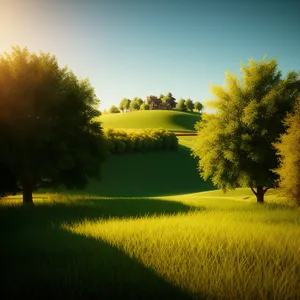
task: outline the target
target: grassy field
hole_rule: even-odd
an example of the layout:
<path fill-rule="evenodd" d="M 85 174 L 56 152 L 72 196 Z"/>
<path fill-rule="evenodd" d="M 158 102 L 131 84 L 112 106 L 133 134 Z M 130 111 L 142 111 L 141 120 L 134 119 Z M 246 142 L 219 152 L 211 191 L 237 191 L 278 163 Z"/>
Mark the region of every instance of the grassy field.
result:
<path fill-rule="evenodd" d="M 178 152 L 168 152 L 115 156 L 111 157 L 104 165 L 102 182 L 94 182 L 81 194 L 75 191 L 68 194 L 35 194 L 35 206 L 22 207 L 19 195 L 0 202 L 0 220 L 1 258 L 0 299 L 17 299 L 21 298 L 40 299 L 44 298 L 63 299 L 223 299 L 300 299 L 300 215 L 298 209 L 283 203 L 284 199 L 277 196 L 275 190 L 267 191 L 265 205 L 257 205 L 250 189 L 241 189 L 225 194 L 200 180 L 195 170 L 196 162 L 190 156 L 189 150 L 193 143 L 193 137 L 180 137 L 181 146 Z"/>
<path fill-rule="evenodd" d="M 178 111 L 158 110 L 152 111 L 139 111 L 127 113 L 113 114 L 106 114 L 102 115 L 99 119 L 101 121 L 104 128 L 127 129 L 159 128 L 162 128 L 170 130 L 185 131 L 195 131 L 194 126 L 196 122 L 200 120 L 200 115 L 197 113 L 182 112 Z"/>

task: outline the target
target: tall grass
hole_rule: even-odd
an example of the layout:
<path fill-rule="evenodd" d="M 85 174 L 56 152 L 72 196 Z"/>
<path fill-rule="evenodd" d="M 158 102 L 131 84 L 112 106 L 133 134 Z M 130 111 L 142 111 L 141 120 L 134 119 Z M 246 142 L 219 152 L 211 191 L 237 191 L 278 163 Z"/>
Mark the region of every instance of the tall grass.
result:
<path fill-rule="evenodd" d="M 299 212 L 281 205 L 273 204 L 262 206 L 246 202 L 230 200 L 222 200 L 228 202 L 218 207 L 219 199 L 197 197 L 197 208 L 202 210 L 174 216 L 151 217 L 119 220 L 93 221 L 86 221 L 75 224 L 64 224 L 64 228 L 74 233 L 104 241 L 121 250 L 131 257 L 136 259 L 148 268 L 153 269 L 157 274 L 171 283 L 187 291 L 194 297 L 237 299 L 300 299 L 299 283 L 300 277 L 300 217 Z"/>

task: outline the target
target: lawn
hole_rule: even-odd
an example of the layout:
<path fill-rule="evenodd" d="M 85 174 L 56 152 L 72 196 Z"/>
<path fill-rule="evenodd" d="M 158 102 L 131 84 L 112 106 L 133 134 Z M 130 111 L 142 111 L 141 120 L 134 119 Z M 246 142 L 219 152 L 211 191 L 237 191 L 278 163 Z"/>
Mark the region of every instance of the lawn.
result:
<path fill-rule="evenodd" d="M 128 113 L 110 114 L 106 114 L 102 115 L 99 119 L 102 124 L 103 128 L 128 129 L 133 129 L 156 128 L 163 128 L 168 130 L 187 131 L 194 131 L 194 124 L 200 120 L 200 114 L 196 113 L 166 110 L 154 110 L 152 111 L 137 111 Z"/>
<path fill-rule="evenodd" d="M 176 152 L 157 152 L 146 154 L 131 154 L 111 157 L 103 169 L 103 181 L 94 182 L 83 192 L 74 191 L 68 194 L 35 193 L 35 205 L 22 207 L 19 195 L 0 202 L 0 236 L 2 243 L 0 248 L 1 262 L 0 298 L 5 299 L 27 298 L 34 299 L 50 298 L 57 299 L 212 299 L 220 298 L 233 299 L 300 299 L 300 215 L 298 209 L 284 203 L 284 198 L 278 197 L 274 189 L 267 192 L 265 205 L 255 204 L 255 198 L 249 189 L 241 189 L 225 194 L 218 190 L 212 190 L 211 184 L 201 181 L 196 170 L 196 161 L 189 155 L 193 142 L 193 137 L 180 137 L 181 148 Z"/>

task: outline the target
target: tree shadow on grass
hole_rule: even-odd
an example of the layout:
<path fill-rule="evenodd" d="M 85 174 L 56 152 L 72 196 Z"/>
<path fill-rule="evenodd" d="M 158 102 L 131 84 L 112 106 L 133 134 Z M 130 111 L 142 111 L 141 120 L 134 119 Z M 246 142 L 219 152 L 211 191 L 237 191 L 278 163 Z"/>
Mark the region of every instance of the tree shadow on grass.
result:
<path fill-rule="evenodd" d="M 200 176 L 197 170 L 197 160 L 191 156 L 190 148 L 180 145 L 179 149 L 175 151 L 160 151 L 143 154 L 138 153 L 118 155 L 113 155 L 104 163 L 102 171 L 103 176 L 100 181 L 92 180 L 85 190 L 70 191 L 70 193 L 79 194 L 89 194 L 110 197 L 152 197 L 167 196 L 199 192 L 216 189 L 210 181 L 204 181 Z"/>
<path fill-rule="evenodd" d="M 6 294 L 12 299 L 21 298 L 40 299 L 44 298 L 65 299 L 189 299 L 188 295 L 183 291 L 167 282 L 153 271 L 143 265 L 135 259 L 128 256 L 123 252 L 101 240 L 97 240 L 68 232 L 62 229 L 61 224 L 77 222 L 84 219 L 107 219 L 111 217 L 123 218 L 149 216 L 187 212 L 195 209 L 178 202 L 146 199 L 124 199 L 102 200 L 88 199 L 83 201 L 78 200 L 76 205 L 60 203 L 50 205 L 42 204 L 31 207 L 0 207 L 1 226 L 0 231 L 2 245 L 0 251 L 2 262 L 0 298 L 7 299 Z"/>
<path fill-rule="evenodd" d="M 180 127 L 185 128 L 188 130 L 190 130 L 194 131 L 195 129 L 194 127 L 197 122 L 200 121 L 201 118 L 201 114 L 194 112 L 184 112 L 186 113 L 178 114 L 173 114 L 171 117 L 172 122 Z"/>

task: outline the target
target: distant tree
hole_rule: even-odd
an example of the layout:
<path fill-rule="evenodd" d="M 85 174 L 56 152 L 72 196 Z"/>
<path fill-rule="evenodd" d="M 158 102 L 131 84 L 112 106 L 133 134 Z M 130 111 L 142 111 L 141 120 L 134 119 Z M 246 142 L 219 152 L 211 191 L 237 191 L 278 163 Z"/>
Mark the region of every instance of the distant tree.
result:
<path fill-rule="evenodd" d="M 258 203 L 264 202 L 264 195 L 269 188 L 275 187 L 278 176 L 273 170 L 278 167 L 278 159 L 273 144 L 286 129 L 282 122 L 288 112 L 292 110 L 298 93 L 300 89 L 295 86 L 299 80 L 299 74 L 290 71 L 285 79 L 281 79 L 281 73 L 277 69 L 277 60 L 266 61 L 264 57 L 263 61 L 256 62 L 252 59 L 247 67 L 242 64 L 242 82 L 229 73 L 226 78 L 227 86 L 212 86 L 212 92 L 216 98 L 213 102 L 217 112 L 213 114 L 204 114 L 198 126 L 198 136 L 194 148 L 193 155 L 199 158 L 199 169 L 201 176 L 205 179 L 211 178 L 213 183 L 224 191 L 238 187 L 249 187 L 255 195 Z"/>
<path fill-rule="evenodd" d="M 274 144 L 277 151 L 280 156 L 280 165 L 275 171 L 280 177 L 279 188 L 288 199 L 293 201 L 300 205 L 300 129 L 300 105 L 298 100 L 298 104 L 295 110 L 294 114 L 289 114 L 284 123 L 288 126 L 286 133 L 282 135 L 279 142 Z"/>
<path fill-rule="evenodd" d="M 114 105 L 112 105 L 109 110 L 109 113 L 120 113 L 120 110 Z"/>
<path fill-rule="evenodd" d="M 176 104 L 176 109 L 183 111 L 186 111 L 187 109 L 185 103 L 185 99 L 181 98 L 178 100 L 177 106 Z"/>
<path fill-rule="evenodd" d="M 139 110 L 141 105 L 143 104 L 143 100 L 140 98 L 139 97 L 135 97 L 131 102 L 130 105 L 130 109 L 133 110 Z"/>
<path fill-rule="evenodd" d="M 203 108 L 202 102 L 201 104 L 198 100 L 197 102 L 194 103 L 194 109 L 198 111 L 199 112 L 201 112 Z"/>
<path fill-rule="evenodd" d="M 171 108 L 175 108 L 176 106 L 176 99 L 173 97 L 172 93 L 169 92 L 165 97 L 164 95 L 161 99 L 163 104 L 164 103 L 169 103 L 169 104 Z"/>
<path fill-rule="evenodd" d="M 149 110 L 149 105 L 145 103 L 144 103 L 140 106 L 140 110 Z"/>
<path fill-rule="evenodd" d="M 12 52 L 0 55 L 0 157 L 2 177 L 4 172 L 10 178 L 6 187 L 12 192 L 20 189 L 23 194 L 23 203 L 33 203 L 32 194 L 35 189 L 44 185 L 51 186 L 63 184 L 68 188 L 83 188 L 91 176 L 98 176 L 101 163 L 105 157 L 106 143 L 103 138 L 102 129 L 98 121 L 92 121 L 101 114 L 97 109 L 99 102 L 88 80 L 78 80 L 74 74 L 65 67 L 60 69 L 56 57 L 46 53 L 30 53 L 27 48 L 13 47 Z"/>
<path fill-rule="evenodd" d="M 189 98 L 184 102 L 186 103 L 184 103 L 188 111 L 189 109 L 192 113 L 193 112 L 194 106 L 194 105 L 193 101 Z"/>
<path fill-rule="evenodd" d="M 123 98 L 120 103 L 119 106 L 119 110 L 123 112 L 128 110 L 130 107 L 130 101 L 131 103 L 130 99 L 126 98 Z"/>
<path fill-rule="evenodd" d="M 134 100 L 132 102 L 131 100 L 130 107 L 131 112 L 132 111 L 139 110 L 140 108 L 140 106 L 138 102 Z"/>
<path fill-rule="evenodd" d="M 130 106 L 131 100 L 127 98 L 124 104 L 124 110 L 127 111 L 129 110 Z"/>

